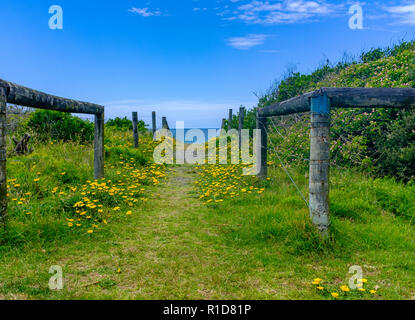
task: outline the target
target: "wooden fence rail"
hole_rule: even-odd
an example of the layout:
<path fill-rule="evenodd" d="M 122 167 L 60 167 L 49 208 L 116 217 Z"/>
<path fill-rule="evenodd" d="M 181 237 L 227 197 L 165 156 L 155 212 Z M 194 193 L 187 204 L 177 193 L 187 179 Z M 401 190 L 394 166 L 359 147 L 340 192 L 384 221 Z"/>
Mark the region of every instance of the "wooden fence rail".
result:
<path fill-rule="evenodd" d="M 261 169 L 257 177 L 263 178 L 267 177 L 267 118 L 271 117 L 311 111 L 311 117 L 309 191 L 310 218 L 323 235 L 327 235 L 330 224 L 329 193 L 330 147 L 330 114 L 332 108 L 404 108 L 415 107 L 415 89 L 409 88 L 323 88 L 317 91 L 312 92 L 257 110 L 257 129 L 261 129 L 262 134 L 261 143 Z"/>
<path fill-rule="evenodd" d="M 25 87 L 6 81 L 0 79 L 0 225 L 5 225 L 7 218 L 7 186 L 6 163 L 6 117 L 7 103 L 33 108 L 38 108 L 70 113 L 91 114 L 95 115 L 94 161 L 94 175 L 95 179 L 100 179 L 104 177 L 104 107 L 100 105 L 63 98 L 51 95 Z"/>

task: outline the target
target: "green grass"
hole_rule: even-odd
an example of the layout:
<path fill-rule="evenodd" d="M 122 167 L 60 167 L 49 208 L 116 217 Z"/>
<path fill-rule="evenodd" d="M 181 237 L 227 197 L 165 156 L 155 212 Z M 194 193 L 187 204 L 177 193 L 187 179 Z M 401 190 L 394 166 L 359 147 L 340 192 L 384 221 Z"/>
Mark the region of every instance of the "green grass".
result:
<path fill-rule="evenodd" d="M 260 194 L 243 194 L 239 197 L 212 206 L 218 214 L 215 218 L 222 231 L 227 244 L 253 251 L 256 263 L 263 263 L 264 269 L 277 268 L 280 263 L 283 270 L 275 271 L 277 275 L 281 271 L 291 274 L 288 287 L 292 286 L 287 297 L 306 298 L 319 298 L 309 285 L 313 278 L 323 278 L 326 284 L 333 285 L 348 284 L 348 270 L 351 265 L 360 265 L 369 280 L 368 287 L 380 286 L 376 296 L 362 296 L 362 298 L 405 299 L 413 298 L 415 290 L 415 262 L 414 258 L 415 230 L 413 223 L 415 204 L 415 188 L 401 184 L 389 179 L 371 179 L 360 172 L 342 169 L 332 170 L 331 183 L 331 205 L 332 223 L 330 240 L 321 239 L 309 222 L 308 209 L 292 184 L 281 169 L 272 169 L 270 173 L 271 180 L 265 183 L 267 192 Z M 306 171 L 293 168 L 292 172 L 303 193 L 307 196 L 308 178 Z M 266 281 L 274 282 L 271 278 Z"/>
<path fill-rule="evenodd" d="M 414 188 L 387 179 L 376 180 L 351 170 L 332 170 L 331 183 L 332 230 L 330 240 L 322 240 L 309 222 L 307 207 L 281 169 L 271 168 L 269 181 L 259 182 L 251 178 L 238 178 L 236 171 L 229 177 L 202 175 L 200 168 L 184 166 L 168 170 L 167 179 L 156 185 L 147 185 L 144 197 L 149 200 L 142 201 L 132 209 L 132 216 L 120 214 L 105 226 L 101 225 L 92 235 L 67 227 L 64 206 L 47 191 L 59 183 L 61 177 L 48 173 L 49 184 L 39 186 L 45 196 L 32 201 L 31 210 L 40 214 L 29 217 L 11 207 L 9 235 L 7 241 L 0 248 L 0 298 L 11 299 L 332 299 L 331 295 L 319 293 L 311 282 L 318 277 L 324 280 L 323 285 L 339 292 L 340 285 L 348 284 L 350 265 L 360 265 L 368 281 L 367 289 L 380 286 L 375 295 L 354 292 L 339 295 L 341 299 L 412 299 L 415 294 L 415 228 L 413 224 Z M 205 204 L 205 200 L 200 199 L 200 184 L 220 181 L 224 184 L 233 184 L 245 188 L 253 187 L 253 192 L 239 192 L 240 196 L 232 198 L 223 195 L 223 202 Z M 84 152 L 68 153 L 57 173 L 72 162 L 81 164 L 74 171 L 76 179 L 71 179 L 71 186 L 90 177 L 92 165 L 90 151 L 87 147 Z M 48 290 L 49 268 L 53 265 L 61 265 L 64 275 L 64 288 L 61 292 Z M 37 151 L 40 158 L 45 151 L 53 159 L 58 158 L 65 148 L 76 148 L 79 152 L 79 146 L 53 144 Z M 307 194 L 307 170 L 292 168 L 291 172 L 303 192 Z M 10 175 L 29 175 L 26 186 L 21 179 L 21 188 L 32 188 L 30 170 L 9 166 Z M 114 161 L 107 164 L 108 179 L 116 179 L 118 173 L 125 165 Z M 44 170 L 52 163 L 41 161 L 35 171 Z M 121 211 L 125 212 L 129 207 L 122 205 Z M 111 208 L 114 204 L 108 203 L 105 207 Z M 129 180 L 127 169 L 124 179 Z M 131 148 L 126 141 L 124 148 Z M 122 139 L 121 135 L 110 139 Z M 225 166 L 224 171 L 233 169 Z"/>

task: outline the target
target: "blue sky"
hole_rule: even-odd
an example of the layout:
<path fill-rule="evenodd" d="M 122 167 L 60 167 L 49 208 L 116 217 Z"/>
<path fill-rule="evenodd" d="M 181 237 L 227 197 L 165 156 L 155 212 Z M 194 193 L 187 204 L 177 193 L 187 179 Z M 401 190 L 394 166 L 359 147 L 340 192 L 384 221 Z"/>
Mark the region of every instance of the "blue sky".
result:
<path fill-rule="evenodd" d="M 328 1 L 284 0 L 265 1 L 247 0 L 208 0 L 100 1 L 56 0 L 52 1 L 34 0 L 0 0 L 0 25 L 2 32 L 0 59 L 0 78 L 60 96 L 98 103 L 106 106 L 106 118 L 130 115 L 132 111 L 138 111 L 141 118 L 149 122 L 152 110 L 156 110 L 159 117 L 166 115 L 172 127 L 176 120 L 185 121 L 186 127 L 218 127 L 230 108 L 237 109 L 241 104 L 251 107 L 256 103 L 255 93 L 263 92 L 290 67 L 302 72 L 310 72 L 327 58 L 336 62 L 346 52 L 353 55 L 375 46 L 385 46 L 402 39 L 413 39 L 415 32 L 415 1 Z M 350 30 L 349 25 L 349 9 L 355 3 L 363 7 L 364 26 L 363 30 Z M 50 30 L 48 24 L 50 17 L 49 8 L 54 4 L 63 8 L 63 30 Z"/>

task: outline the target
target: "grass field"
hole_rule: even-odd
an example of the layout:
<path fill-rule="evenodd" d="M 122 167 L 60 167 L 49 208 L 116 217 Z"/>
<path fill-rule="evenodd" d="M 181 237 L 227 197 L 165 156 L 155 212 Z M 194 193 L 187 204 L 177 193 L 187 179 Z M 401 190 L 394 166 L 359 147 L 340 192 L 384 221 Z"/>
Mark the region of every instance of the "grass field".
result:
<path fill-rule="evenodd" d="M 152 143 L 143 143 L 139 151 L 132 150 L 128 134 L 118 133 L 110 136 L 107 151 L 106 185 L 96 185 L 92 180 L 92 161 L 90 147 L 56 143 L 37 148 L 32 160 L 9 162 L 10 222 L 0 249 L 0 298 L 7 299 L 335 299 L 330 293 L 339 293 L 338 299 L 415 299 L 415 215 L 414 186 L 401 184 L 389 179 L 374 179 L 362 173 L 348 169 L 333 169 L 331 179 L 332 234 L 330 240 L 322 240 L 309 222 L 307 207 L 286 175 L 278 166 L 272 167 L 269 181 L 259 182 L 252 178 L 241 178 L 238 166 L 195 166 L 157 167 L 148 162 Z M 349 268 L 354 265 L 362 266 L 366 291 L 343 292 L 340 287 L 349 283 Z M 52 292 L 48 287 L 49 269 L 54 264 L 63 268 L 64 290 Z M 290 171 L 303 193 L 307 196 L 307 170 L 291 167 Z M 320 290 L 312 283 L 315 278 L 321 278 Z"/>

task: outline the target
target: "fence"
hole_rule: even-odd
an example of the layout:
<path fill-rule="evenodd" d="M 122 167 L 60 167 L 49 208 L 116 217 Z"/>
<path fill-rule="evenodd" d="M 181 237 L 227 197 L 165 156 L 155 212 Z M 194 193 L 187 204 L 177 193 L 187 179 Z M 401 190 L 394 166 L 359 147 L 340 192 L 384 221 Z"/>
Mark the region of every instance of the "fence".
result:
<path fill-rule="evenodd" d="M 310 145 L 309 200 L 310 218 L 323 235 L 327 235 L 330 224 L 329 191 L 330 147 L 330 116 L 331 108 L 404 108 L 415 107 L 415 89 L 407 88 L 323 88 L 317 91 L 312 92 L 257 110 L 257 128 L 262 131 L 261 146 L 261 169 L 257 177 L 267 178 L 267 151 L 268 147 L 267 118 L 311 111 L 311 124 Z"/>
<path fill-rule="evenodd" d="M 104 107 L 95 104 L 68 99 L 58 97 L 31 89 L 9 82 L 0 79 L 0 225 L 5 224 L 7 217 L 7 186 L 6 163 L 6 117 L 7 103 L 33 108 L 38 108 L 70 113 L 91 114 L 95 115 L 94 163 L 94 176 L 96 180 L 104 177 Z"/>

